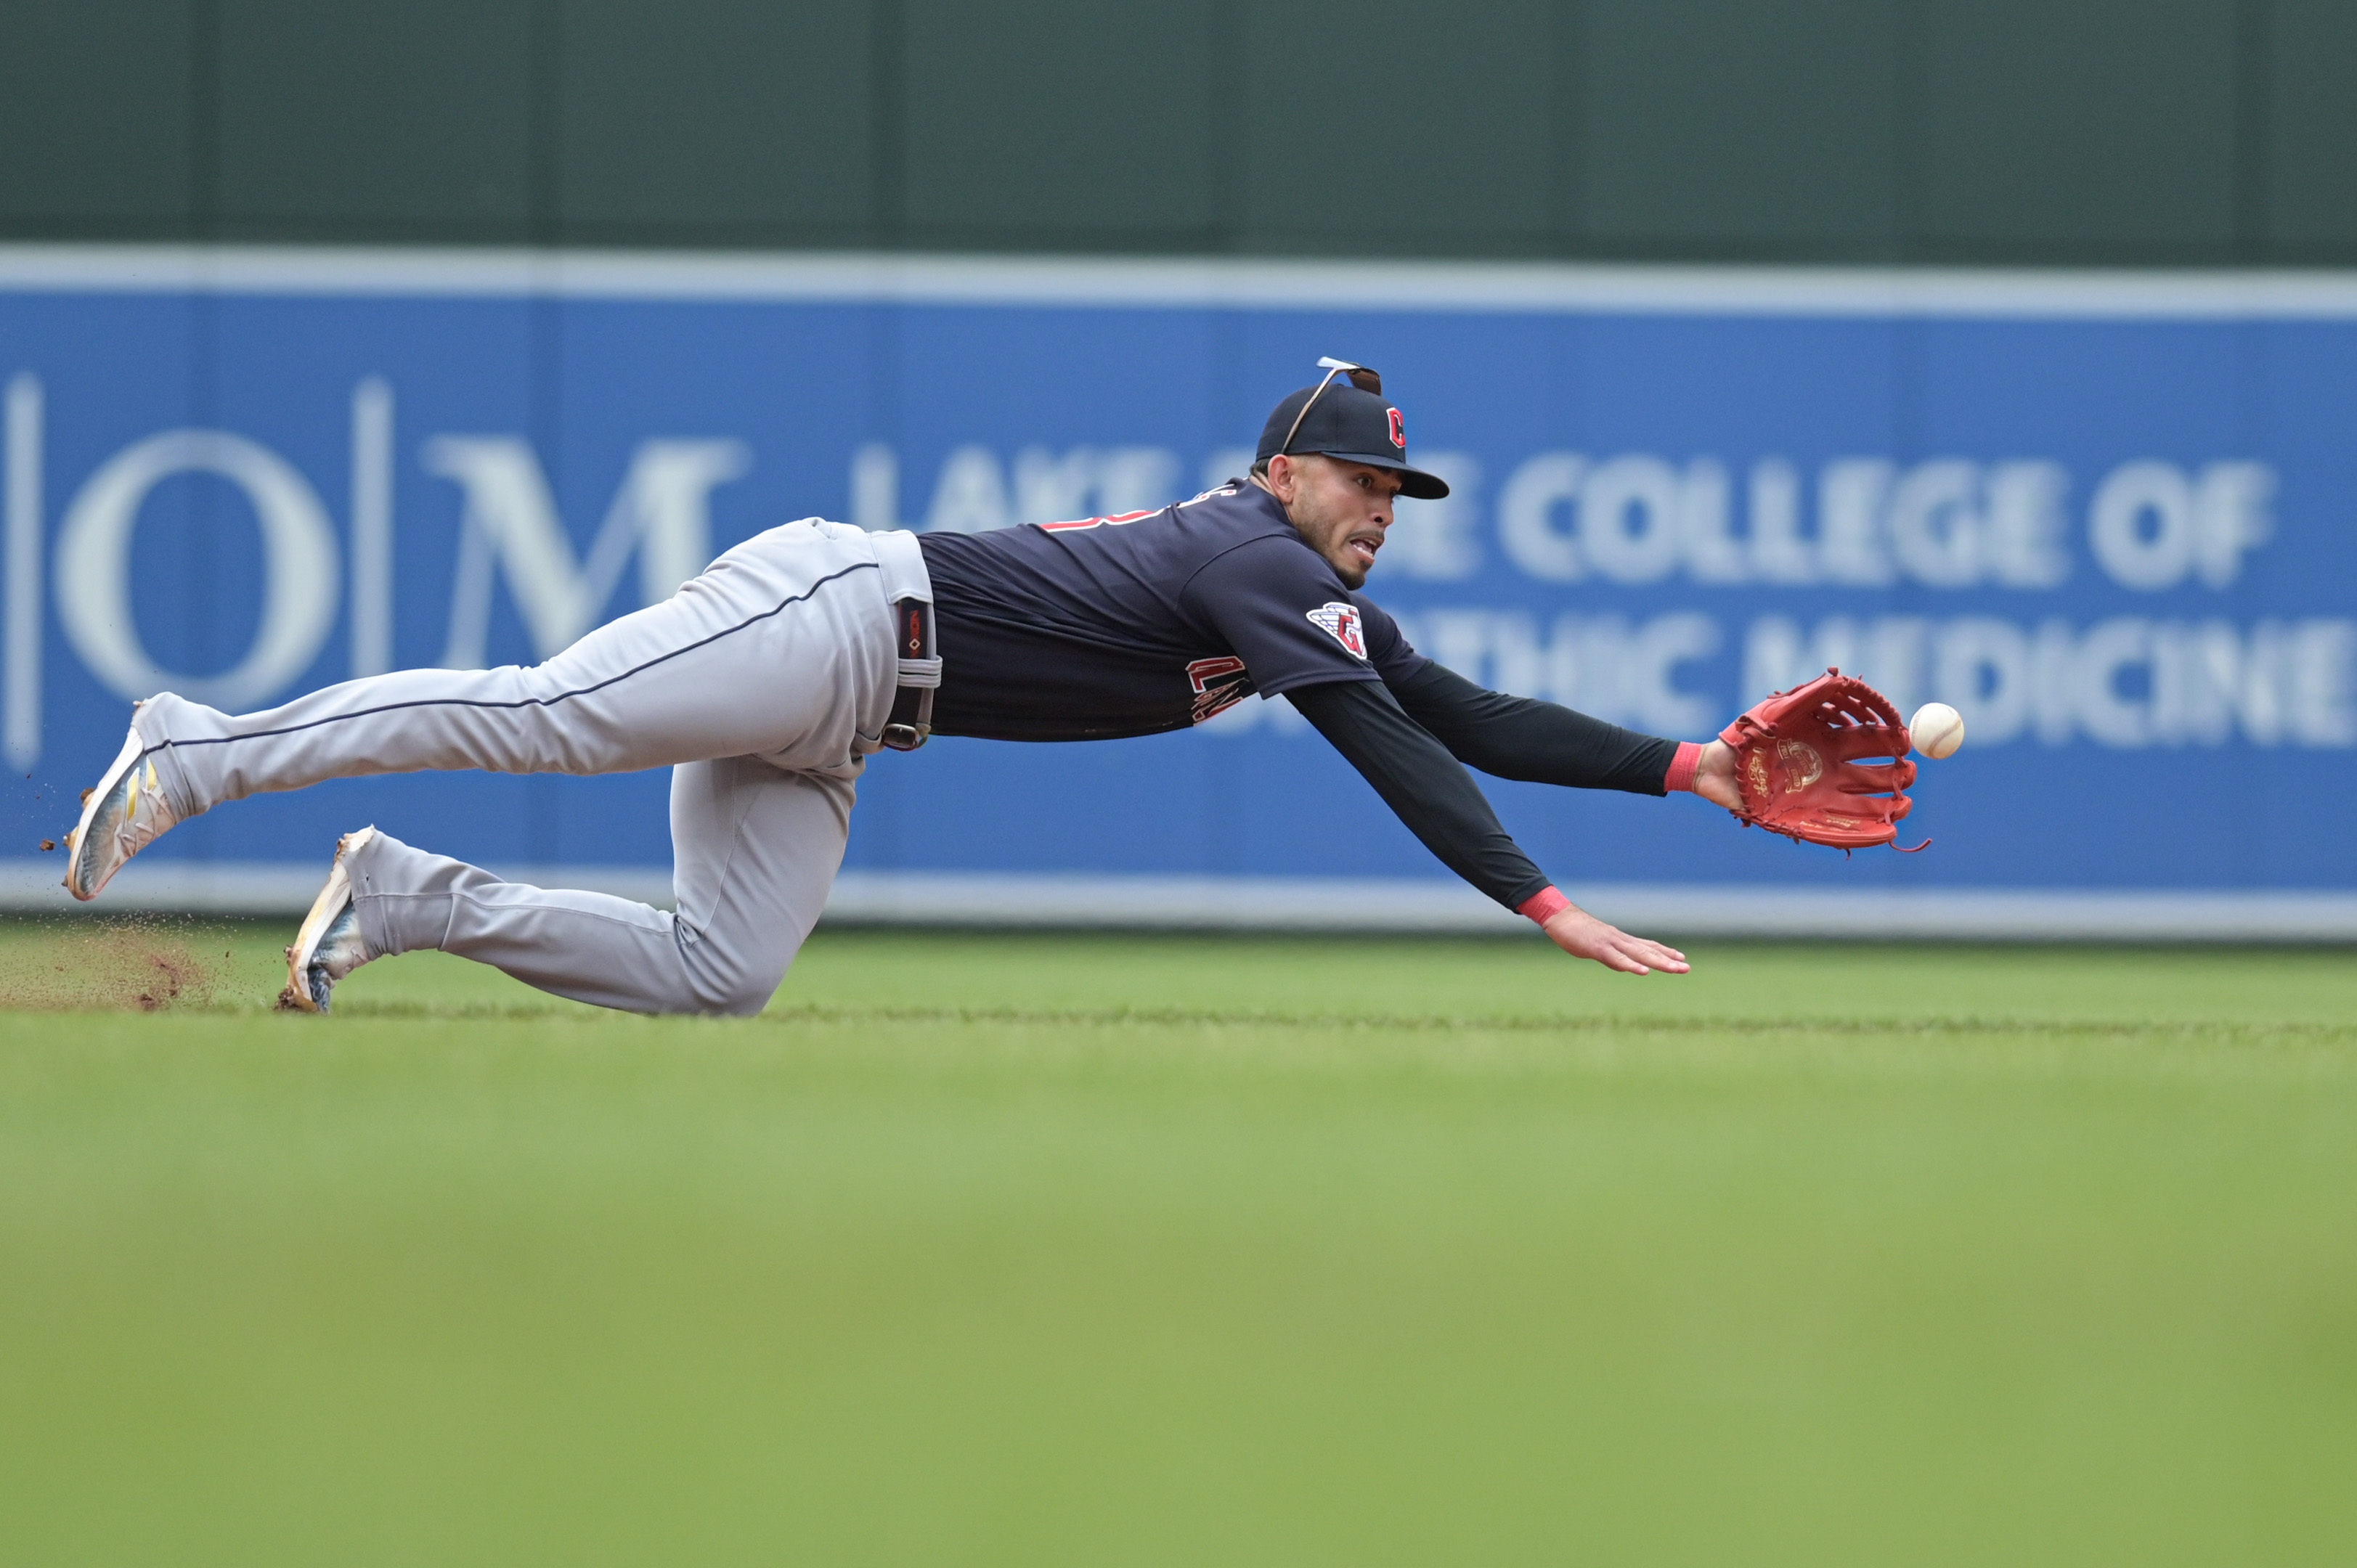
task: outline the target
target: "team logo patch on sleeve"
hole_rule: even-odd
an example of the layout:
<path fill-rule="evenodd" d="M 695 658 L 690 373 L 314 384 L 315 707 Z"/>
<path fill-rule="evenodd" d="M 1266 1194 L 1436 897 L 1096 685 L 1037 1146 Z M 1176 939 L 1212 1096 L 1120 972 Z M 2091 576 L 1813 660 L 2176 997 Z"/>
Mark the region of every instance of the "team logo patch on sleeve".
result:
<path fill-rule="evenodd" d="M 1308 619 L 1329 634 L 1353 656 L 1361 660 L 1368 658 L 1361 614 L 1356 607 L 1341 602 L 1329 602 L 1306 613 Z"/>

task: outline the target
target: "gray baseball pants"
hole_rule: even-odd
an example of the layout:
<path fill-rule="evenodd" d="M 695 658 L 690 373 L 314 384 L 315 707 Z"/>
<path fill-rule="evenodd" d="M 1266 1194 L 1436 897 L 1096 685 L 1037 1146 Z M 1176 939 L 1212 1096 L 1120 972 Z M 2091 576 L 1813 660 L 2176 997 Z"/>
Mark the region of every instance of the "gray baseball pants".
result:
<path fill-rule="evenodd" d="M 141 704 L 134 721 L 183 821 L 224 801 L 348 777 L 432 769 L 599 774 L 671 766 L 675 914 L 602 894 L 533 887 L 379 834 L 350 864 L 361 933 L 371 958 L 431 947 L 491 964 L 538 988 L 593 1004 L 646 1013 L 756 1014 L 766 1004 L 822 911 L 845 849 L 857 778 L 879 742 L 899 684 L 936 682 L 939 661 L 899 661 L 891 603 L 931 595 L 916 537 L 809 520 L 773 529 L 730 550 L 670 599 L 603 626 L 537 668 L 408 671 L 328 686 L 267 712 L 234 717 L 167 693 Z"/>

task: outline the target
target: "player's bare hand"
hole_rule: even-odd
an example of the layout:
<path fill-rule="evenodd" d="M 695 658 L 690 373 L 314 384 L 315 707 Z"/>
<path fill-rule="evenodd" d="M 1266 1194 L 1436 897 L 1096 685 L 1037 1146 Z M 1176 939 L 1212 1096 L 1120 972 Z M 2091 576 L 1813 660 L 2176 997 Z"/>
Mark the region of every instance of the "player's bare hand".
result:
<path fill-rule="evenodd" d="M 1682 952 L 1663 944 L 1625 933 L 1575 906 L 1567 906 L 1546 921 L 1543 929 L 1558 947 L 1574 956 L 1591 960 L 1619 972 L 1642 975 L 1658 969 L 1670 973 L 1686 973 L 1690 967 Z"/>
<path fill-rule="evenodd" d="M 1732 811 L 1741 811 L 1742 802 L 1738 776 L 1738 756 L 1735 749 L 1720 740 L 1713 739 L 1703 746 L 1693 785 L 1693 792 Z"/>

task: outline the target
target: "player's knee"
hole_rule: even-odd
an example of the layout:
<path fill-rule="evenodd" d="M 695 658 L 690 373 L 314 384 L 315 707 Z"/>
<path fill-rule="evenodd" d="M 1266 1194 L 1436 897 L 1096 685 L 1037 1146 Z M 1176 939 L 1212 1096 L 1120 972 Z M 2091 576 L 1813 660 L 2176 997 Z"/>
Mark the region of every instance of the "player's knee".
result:
<path fill-rule="evenodd" d="M 708 938 L 692 935 L 682 942 L 682 958 L 694 1012 L 728 1016 L 752 1016 L 763 1011 L 779 987 L 791 962 L 793 952 L 728 952 Z"/>
<path fill-rule="evenodd" d="M 749 1017 L 758 1015 L 763 1012 L 777 990 L 777 981 L 763 983 L 738 986 L 723 993 L 706 1011 L 724 1016 Z"/>
<path fill-rule="evenodd" d="M 752 1016 L 763 1012 L 783 979 L 784 967 L 781 963 L 773 970 L 735 970 L 721 973 L 709 973 L 694 977 L 693 988 L 699 1013 L 726 1016 Z"/>

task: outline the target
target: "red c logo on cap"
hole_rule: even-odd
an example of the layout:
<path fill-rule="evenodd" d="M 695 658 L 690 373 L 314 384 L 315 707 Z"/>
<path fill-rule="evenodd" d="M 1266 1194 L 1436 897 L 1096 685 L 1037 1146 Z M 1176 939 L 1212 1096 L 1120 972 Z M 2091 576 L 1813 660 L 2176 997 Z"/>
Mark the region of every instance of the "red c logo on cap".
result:
<path fill-rule="evenodd" d="M 1397 407 L 1387 409 L 1390 438 L 1394 445 L 1404 451 L 1405 446 L 1403 414 Z"/>

